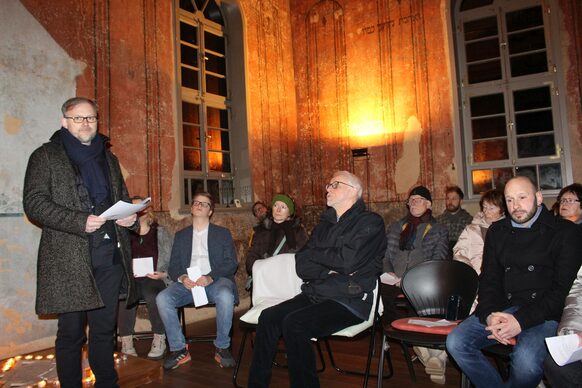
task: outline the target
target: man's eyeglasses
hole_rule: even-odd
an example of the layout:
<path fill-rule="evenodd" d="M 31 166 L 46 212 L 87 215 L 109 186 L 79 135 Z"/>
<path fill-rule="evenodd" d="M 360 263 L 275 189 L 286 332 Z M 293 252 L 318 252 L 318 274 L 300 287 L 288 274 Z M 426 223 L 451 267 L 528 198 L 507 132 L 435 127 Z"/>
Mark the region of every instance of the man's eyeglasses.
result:
<path fill-rule="evenodd" d="M 335 190 L 336 189 L 337 189 L 340 184 L 342 184 L 352 188 L 355 188 L 355 186 L 343 182 L 337 181 L 335 181 L 331 183 L 325 185 L 326 190 L 328 190 L 331 188 Z"/>
<path fill-rule="evenodd" d="M 407 205 L 412 205 L 419 204 L 423 203 L 426 199 L 422 197 L 418 197 L 416 198 L 409 198 L 406 202 Z"/>
<path fill-rule="evenodd" d="M 193 207 L 197 207 L 199 206 L 205 208 L 210 208 L 210 203 L 206 202 L 198 201 L 193 201 L 192 204 Z"/>
<path fill-rule="evenodd" d="M 576 199 L 570 198 L 562 198 L 559 203 L 563 205 L 563 204 L 567 204 L 570 205 L 580 201 Z"/>
<path fill-rule="evenodd" d="M 74 123 L 79 124 L 83 123 L 85 120 L 89 123 L 93 123 L 97 122 L 98 118 L 97 116 L 73 116 L 75 117 L 68 116 L 64 116 L 64 118 L 69 119 L 71 119 Z"/>

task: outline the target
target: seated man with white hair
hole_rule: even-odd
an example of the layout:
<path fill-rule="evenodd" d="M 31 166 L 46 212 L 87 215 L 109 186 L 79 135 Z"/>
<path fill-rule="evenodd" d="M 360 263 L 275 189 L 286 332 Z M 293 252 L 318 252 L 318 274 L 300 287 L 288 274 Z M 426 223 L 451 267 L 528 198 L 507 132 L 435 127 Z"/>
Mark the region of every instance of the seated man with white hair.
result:
<path fill-rule="evenodd" d="M 383 220 L 380 215 L 367 211 L 362 200 L 362 183 L 357 177 L 346 171 L 335 172 L 326 187 L 328 208 L 323 213 L 308 242 L 296 255 L 296 273 L 303 281 L 302 292 L 294 298 L 263 311 L 259 319 L 249 379 L 248 387 L 268 387 L 271 376 L 271 367 L 279 338 L 283 335 L 286 345 L 290 386 L 299 388 L 319 386 L 315 358 L 310 339 L 330 335 L 345 328 L 362 322 L 368 318 L 373 304 L 373 291 L 382 268 L 382 260 L 386 246 Z"/>

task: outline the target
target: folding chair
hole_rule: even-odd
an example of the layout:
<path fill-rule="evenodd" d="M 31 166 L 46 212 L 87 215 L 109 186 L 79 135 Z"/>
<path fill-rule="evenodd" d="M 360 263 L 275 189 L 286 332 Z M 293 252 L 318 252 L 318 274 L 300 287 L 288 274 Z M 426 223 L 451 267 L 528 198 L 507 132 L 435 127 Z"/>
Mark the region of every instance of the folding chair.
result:
<path fill-rule="evenodd" d="M 237 382 L 238 373 L 244 352 L 247 337 L 250 332 L 256 330 L 261 312 L 268 308 L 290 299 L 298 295 L 301 291 L 302 280 L 296 275 L 295 266 L 295 254 L 288 253 L 275 256 L 265 259 L 256 261 L 253 266 L 253 275 L 252 306 L 247 313 L 240 317 L 240 326 L 243 332 L 232 380 L 235 387 L 240 387 Z"/>
<path fill-rule="evenodd" d="M 265 309 L 292 298 L 301 292 L 302 280 L 296 275 L 294 254 L 282 254 L 267 259 L 256 261 L 253 267 L 253 288 L 252 299 L 253 307 L 240 318 L 240 326 L 243 330 L 243 334 L 232 381 L 235 387 L 240 387 L 237 382 L 238 373 L 244 352 L 247 337 L 250 331 L 256 330 L 261 312 Z M 369 328 L 373 329 L 368 355 L 367 364 L 365 372 L 346 371 L 337 367 L 333 358 L 330 346 L 326 343 L 327 349 L 334 368 L 342 373 L 355 373 L 365 376 L 365 384 L 367 384 L 374 344 L 375 330 L 376 325 L 379 321 L 378 305 L 378 286 L 374 292 L 374 304 L 368 320 L 357 325 L 352 326 L 336 332 L 331 336 L 353 337 Z M 316 343 L 322 367 L 320 371 L 326 368 L 318 341 Z"/>
<path fill-rule="evenodd" d="M 379 279 L 374 290 L 374 300 L 373 305 L 367 320 L 359 324 L 348 327 L 337 332 L 328 337 L 323 338 L 333 368 L 338 372 L 344 374 L 357 375 L 364 376 L 364 381 L 363 386 L 367 387 L 369 376 L 375 377 L 376 375 L 370 373 L 370 368 L 375 346 L 376 331 L 379 324 L 381 326 L 381 316 L 383 312 L 383 308 L 379 290 Z M 341 337 L 352 338 L 362 333 L 367 329 L 371 329 L 366 367 L 364 372 L 344 369 L 337 366 L 335 362 L 331 348 L 328 339 L 331 337 Z M 389 374 L 381 377 L 385 379 L 390 378 L 393 374 L 393 367 L 390 359 L 388 359 Z"/>
<path fill-rule="evenodd" d="M 385 353 L 384 343 L 387 339 L 399 341 L 412 380 L 417 381 L 408 349 L 409 346 L 417 346 L 445 350 L 446 338 L 449 332 L 463 319 L 468 315 L 473 302 L 476 296 L 478 285 L 478 276 L 472 267 L 464 263 L 456 261 L 427 261 L 410 268 L 403 276 L 401 284 L 404 293 L 419 317 L 403 318 L 393 321 L 390 327 L 384 327 L 379 369 L 378 387 L 382 387 L 382 369 Z M 414 324 L 409 322 L 410 319 L 418 319 L 432 321 L 444 318 L 447 314 L 449 299 L 452 295 L 460 301 L 456 312 L 457 320 L 450 325 L 442 327 L 428 327 Z"/>

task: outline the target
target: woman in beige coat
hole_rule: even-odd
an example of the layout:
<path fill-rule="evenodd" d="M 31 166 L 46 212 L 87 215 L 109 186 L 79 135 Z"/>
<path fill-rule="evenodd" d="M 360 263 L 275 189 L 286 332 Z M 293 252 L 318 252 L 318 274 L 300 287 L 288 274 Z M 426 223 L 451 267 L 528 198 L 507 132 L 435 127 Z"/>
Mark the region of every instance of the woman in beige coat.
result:
<path fill-rule="evenodd" d="M 505 204 L 503 190 L 494 189 L 483 193 L 479 203 L 481 211 L 474 216 L 472 223 L 465 227 L 453 249 L 453 259 L 464 262 L 474 268 L 477 273 L 480 274 L 483 254 L 485 236 L 489 227 L 492 223 L 505 217 Z"/>

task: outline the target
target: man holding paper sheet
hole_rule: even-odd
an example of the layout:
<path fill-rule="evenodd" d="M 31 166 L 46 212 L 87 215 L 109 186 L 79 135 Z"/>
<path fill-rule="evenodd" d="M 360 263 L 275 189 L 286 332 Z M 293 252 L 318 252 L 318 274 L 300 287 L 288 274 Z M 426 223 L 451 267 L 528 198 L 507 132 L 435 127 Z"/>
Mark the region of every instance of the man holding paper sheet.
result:
<path fill-rule="evenodd" d="M 124 275 L 128 282 L 128 300 L 135 303 L 128 227 L 137 230 L 136 214 L 109 221 L 99 215 L 117 201 L 129 199 L 118 160 L 107 148 L 108 139 L 97 131 L 97 105 L 93 100 L 75 96 L 62 105 L 61 128 L 29 157 L 23 192 L 23 204 L 27 216 L 43 228 L 38 256 L 36 310 L 37 314 L 58 314 L 58 326 L 55 347 L 58 376 L 62 387 L 81 386 L 82 372 L 81 363 L 82 347 L 86 340 L 85 327 L 89 325 L 89 362 L 96 379 L 96 386 L 117 387 L 117 374 L 114 367 L 113 353 L 114 347 L 113 340 L 120 285 Z"/>
<path fill-rule="evenodd" d="M 217 336 L 214 342 L 215 348 L 214 357 L 221 367 L 233 367 L 235 362 L 230 351 L 230 332 L 232 325 L 234 306 L 238 301 L 238 293 L 234 278 L 238 265 L 233 241 L 229 230 L 209 222 L 214 209 L 214 201 L 209 193 L 199 193 L 194 196 L 191 208 L 192 225 L 176 233 L 172 250 L 168 274 L 175 282 L 157 295 L 156 302 L 165 328 L 170 350 L 164 361 L 164 368 L 168 370 L 177 368 L 191 359 L 176 309 L 194 302 L 197 307 L 210 302 L 216 305 L 216 318 Z"/>
<path fill-rule="evenodd" d="M 547 353 L 544 339 L 555 334 L 561 316 L 565 298 L 580 266 L 582 258 L 582 243 L 577 226 L 570 222 L 553 216 L 543 204 L 543 198 L 535 183 L 525 176 L 517 176 L 508 181 L 504 189 L 505 199 L 509 216 L 492 224 L 486 235 L 478 298 L 477 310 L 447 336 L 447 350 L 476 387 L 536 387 L 543 377 L 543 363 Z M 512 350 L 509 380 L 504 382 L 497 371 L 483 354 L 480 349 L 498 343 L 506 345 L 516 343 Z"/>
<path fill-rule="evenodd" d="M 570 334 L 575 335 L 571 340 L 573 341 L 572 345 L 576 345 L 576 339 L 578 353 L 582 348 L 582 268 L 581 266 L 566 301 L 562 316 L 557 333 L 562 337 Z M 554 360 L 550 354 L 545 359 L 544 369 L 545 375 L 552 387 L 582 387 L 582 361 L 579 360 L 560 366 Z"/>

